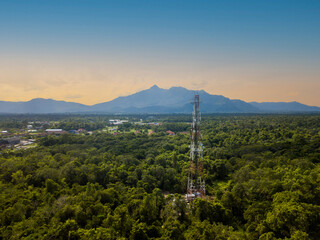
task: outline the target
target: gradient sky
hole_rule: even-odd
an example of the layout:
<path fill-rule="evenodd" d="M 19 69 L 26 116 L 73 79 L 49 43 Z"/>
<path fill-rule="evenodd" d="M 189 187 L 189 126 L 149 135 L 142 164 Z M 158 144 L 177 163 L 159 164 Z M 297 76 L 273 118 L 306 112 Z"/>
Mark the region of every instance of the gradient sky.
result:
<path fill-rule="evenodd" d="M 181 86 L 191 89 L 203 89 L 210 93 L 247 101 L 297 101 L 310 105 L 320 106 L 320 0 L 251 0 L 233 0 L 206 1 L 198 0 L 112 0 L 0 0 L 0 100 L 13 101 L 24 101 L 39 97 L 93 104 L 103 102 L 148 88 L 155 84 L 163 88 L 174 86 Z"/>

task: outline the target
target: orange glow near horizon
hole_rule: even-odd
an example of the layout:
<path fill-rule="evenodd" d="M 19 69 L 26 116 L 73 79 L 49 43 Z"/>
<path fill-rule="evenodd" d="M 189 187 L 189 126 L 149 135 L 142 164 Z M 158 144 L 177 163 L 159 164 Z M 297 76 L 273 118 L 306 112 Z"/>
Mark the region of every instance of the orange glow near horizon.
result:
<path fill-rule="evenodd" d="M 320 106 L 320 101 L 318 93 L 320 86 L 317 73 L 300 74 L 296 71 L 283 71 L 273 72 L 266 69 L 253 70 L 251 67 L 234 69 L 230 68 L 189 68 L 188 64 L 173 65 L 169 63 L 165 66 L 155 67 L 139 64 L 124 64 L 120 66 L 116 64 L 77 64 L 73 63 L 51 64 L 30 63 L 26 64 L 21 63 L 18 68 L 2 61 L 3 68 L 0 74 L 1 90 L 1 101 L 26 101 L 36 98 L 49 98 L 91 105 L 112 100 L 120 96 L 125 96 L 148 88 L 155 84 L 162 88 L 169 88 L 173 86 L 180 86 L 194 90 L 204 90 L 211 94 L 221 95 L 233 99 L 240 99 L 248 102 L 252 101 L 263 102 L 295 101 L 314 106 Z"/>

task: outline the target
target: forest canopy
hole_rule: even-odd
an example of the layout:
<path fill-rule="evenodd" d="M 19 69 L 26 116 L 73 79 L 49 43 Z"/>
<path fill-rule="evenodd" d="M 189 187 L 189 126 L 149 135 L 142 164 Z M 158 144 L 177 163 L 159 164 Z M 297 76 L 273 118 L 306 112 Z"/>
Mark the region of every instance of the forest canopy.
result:
<path fill-rule="evenodd" d="M 190 116 L 181 115 L 167 116 L 154 116 L 151 120 L 163 122 L 160 126 L 136 125 L 132 123 L 125 125 L 118 135 L 102 131 L 111 116 L 45 116 L 21 116 L 12 117 L 0 116 L 0 128 L 16 129 L 23 128 L 32 118 L 44 121 L 55 121 L 55 126 L 68 130 L 82 127 L 92 131 L 92 134 L 71 134 L 38 136 L 36 147 L 23 150 L 2 149 L 0 153 L 0 239 L 246 239 L 250 240 L 261 239 L 320 239 L 320 115 L 203 115 L 202 120 L 202 131 L 204 150 L 203 164 L 207 190 L 206 199 L 196 199 L 190 206 L 185 200 L 189 161 L 189 144 Z M 127 116 L 134 121 L 147 121 L 146 116 Z M 166 134 L 168 130 L 176 132 L 173 136 Z M 135 132 L 131 132 L 126 128 L 134 128 Z"/>

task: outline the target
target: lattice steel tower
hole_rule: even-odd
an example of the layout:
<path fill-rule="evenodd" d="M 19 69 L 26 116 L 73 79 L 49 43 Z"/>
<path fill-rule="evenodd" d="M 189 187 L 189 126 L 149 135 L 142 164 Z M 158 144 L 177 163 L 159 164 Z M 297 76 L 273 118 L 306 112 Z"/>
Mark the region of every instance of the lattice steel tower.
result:
<path fill-rule="evenodd" d="M 202 137 L 200 130 L 200 123 L 201 119 L 199 95 L 194 95 L 193 104 L 193 120 L 191 130 L 191 134 L 190 157 L 190 162 L 188 176 L 186 200 L 190 202 L 196 198 L 200 198 L 204 197 L 205 193 L 205 181 L 201 178 L 203 173 L 203 146 L 201 141 Z"/>

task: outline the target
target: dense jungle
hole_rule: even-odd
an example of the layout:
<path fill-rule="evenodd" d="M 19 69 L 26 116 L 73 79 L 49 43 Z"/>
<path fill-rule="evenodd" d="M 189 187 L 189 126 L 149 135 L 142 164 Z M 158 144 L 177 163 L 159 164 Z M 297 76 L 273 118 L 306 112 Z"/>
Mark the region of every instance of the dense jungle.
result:
<path fill-rule="evenodd" d="M 202 115 L 202 140 L 204 147 L 203 172 L 206 183 L 206 197 L 188 204 L 185 199 L 189 162 L 190 128 L 191 116 L 182 115 L 126 116 L 89 115 L 0 115 L 0 129 L 14 135 L 27 126 L 31 120 L 41 133 L 41 128 L 60 128 L 65 130 L 65 134 L 30 134 L 22 137 L 35 139 L 36 145 L 26 149 L 4 148 L 0 149 L 0 239 L 187 239 L 243 239 L 254 240 L 293 239 L 297 240 L 320 239 L 320 115 L 312 114 L 299 115 L 293 114 L 227 115 Z M 110 118 L 125 118 L 129 121 L 116 127 L 108 126 Z M 83 128 L 89 131 L 75 134 L 68 130 Z M 154 121 L 162 124 L 147 124 Z"/>

